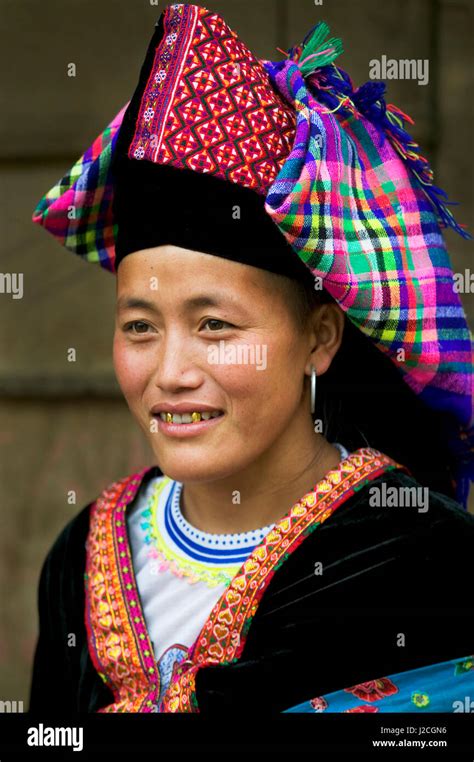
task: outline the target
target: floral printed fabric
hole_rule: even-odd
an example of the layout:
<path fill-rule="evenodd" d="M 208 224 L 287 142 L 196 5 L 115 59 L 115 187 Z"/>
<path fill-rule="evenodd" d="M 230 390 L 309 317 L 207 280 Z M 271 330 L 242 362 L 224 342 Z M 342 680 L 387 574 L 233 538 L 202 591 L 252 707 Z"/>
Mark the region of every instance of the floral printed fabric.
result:
<path fill-rule="evenodd" d="M 348 713 L 378 712 L 382 713 L 405 712 L 415 713 L 420 711 L 449 713 L 474 711 L 474 656 L 468 656 L 369 681 L 322 696 L 316 697 L 287 709 L 284 713 L 312 713 L 317 712 Z"/>

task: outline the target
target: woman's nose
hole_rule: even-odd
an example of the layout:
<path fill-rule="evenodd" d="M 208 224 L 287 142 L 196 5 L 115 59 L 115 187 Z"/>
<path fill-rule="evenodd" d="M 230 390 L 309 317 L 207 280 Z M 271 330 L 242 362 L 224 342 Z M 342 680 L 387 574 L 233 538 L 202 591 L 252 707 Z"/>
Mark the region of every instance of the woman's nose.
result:
<path fill-rule="evenodd" d="M 160 387 L 172 390 L 182 387 L 196 386 L 199 382 L 200 372 L 197 363 L 197 359 L 194 354 L 190 351 L 189 344 L 186 339 L 175 337 L 167 339 L 163 342 L 157 355 L 155 374 L 155 384 Z"/>

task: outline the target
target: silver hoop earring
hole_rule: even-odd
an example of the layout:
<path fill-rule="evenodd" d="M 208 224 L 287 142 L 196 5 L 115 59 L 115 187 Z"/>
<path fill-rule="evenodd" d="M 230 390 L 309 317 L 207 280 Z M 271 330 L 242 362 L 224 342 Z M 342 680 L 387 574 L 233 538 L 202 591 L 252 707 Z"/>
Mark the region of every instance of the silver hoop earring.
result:
<path fill-rule="evenodd" d="M 311 365 L 311 413 L 314 414 L 316 410 L 316 384 L 317 374 L 314 365 Z"/>

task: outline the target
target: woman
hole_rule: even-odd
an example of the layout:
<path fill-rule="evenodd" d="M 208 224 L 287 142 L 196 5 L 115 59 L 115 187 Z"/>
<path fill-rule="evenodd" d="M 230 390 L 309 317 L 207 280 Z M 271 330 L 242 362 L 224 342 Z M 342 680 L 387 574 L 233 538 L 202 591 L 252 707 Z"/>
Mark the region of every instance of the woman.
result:
<path fill-rule="evenodd" d="M 462 306 L 454 289 L 435 286 L 453 279 L 438 222 L 465 234 L 439 199 L 429 168 L 402 127 L 401 112 L 385 105 L 378 82 L 353 90 L 349 77 L 332 62 L 342 48 L 321 23 L 283 62 L 258 61 L 219 15 L 196 6 L 176 4 L 164 10 L 151 41 L 133 98 L 66 176 L 40 203 L 33 218 L 79 255 L 117 274 L 117 303 L 114 357 L 115 372 L 131 411 L 150 442 L 158 464 L 114 483 L 67 524 L 45 560 L 39 588 L 40 634 L 34 664 L 30 711 L 45 706 L 88 712 L 215 712 L 239 709 L 282 711 L 454 711 L 474 685 L 468 579 L 474 520 L 465 510 L 472 459 L 472 346 Z M 68 632 L 76 635 L 74 648 L 68 647 Z"/>

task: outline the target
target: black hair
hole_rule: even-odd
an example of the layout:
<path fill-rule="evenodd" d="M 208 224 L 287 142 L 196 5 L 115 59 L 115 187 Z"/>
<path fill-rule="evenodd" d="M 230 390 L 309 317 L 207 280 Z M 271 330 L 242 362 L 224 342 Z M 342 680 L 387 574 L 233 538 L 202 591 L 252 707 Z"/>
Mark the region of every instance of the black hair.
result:
<path fill-rule="evenodd" d="M 416 480 L 422 485 L 453 498 L 455 494 L 452 456 L 447 445 L 447 432 L 452 421 L 450 416 L 432 410 L 408 387 L 392 360 L 381 352 L 346 315 L 342 342 L 327 371 L 317 377 L 316 408 L 314 418 L 322 421 L 322 433 L 329 442 L 339 442 L 350 451 L 363 447 L 374 447 L 409 469 Z M 321 304 L 337 303 L 326 289 L 316 290 L 314 281 L 308 270 L 308 278 L 296 280 L 285 278 L 290 288 L 292 307 L 299 328 L 305 328 L 314 308 Z"/>

